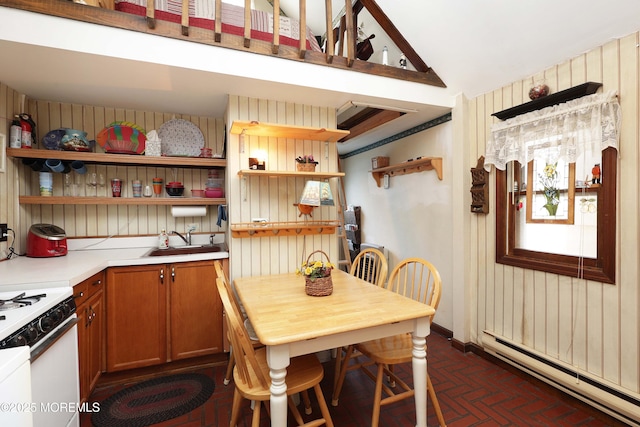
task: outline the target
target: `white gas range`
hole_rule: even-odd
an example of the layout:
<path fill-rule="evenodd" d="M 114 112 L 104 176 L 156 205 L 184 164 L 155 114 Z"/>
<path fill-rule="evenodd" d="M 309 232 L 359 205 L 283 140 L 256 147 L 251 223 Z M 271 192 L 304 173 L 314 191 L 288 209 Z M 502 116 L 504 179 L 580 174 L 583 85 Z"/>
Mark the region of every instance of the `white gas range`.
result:
<path fill-rule="evenodd" d="M 71 287 L 8 291 L 0 290 L 0 424 L 24 427 L 52 426 L 56 427 L 79 426 L 79 388 L 76 308 Z M 28 369 L 24 370 L 20 357 L 29 360 Z"/>

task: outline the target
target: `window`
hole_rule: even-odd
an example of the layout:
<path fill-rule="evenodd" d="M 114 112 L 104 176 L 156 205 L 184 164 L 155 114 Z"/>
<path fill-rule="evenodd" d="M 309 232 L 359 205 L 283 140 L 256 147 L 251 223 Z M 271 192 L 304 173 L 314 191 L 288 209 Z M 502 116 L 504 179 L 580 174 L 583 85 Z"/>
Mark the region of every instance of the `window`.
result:
<path fill-rule="evenodd" d="M 615 263 L 617 148 L 620 117 L 619 105 L 614 93 L 587 96 L 562 104 L 518 116 L 493 126 L 485 157 L 485 168 L 496 165 L 496 262 L 505 264 L 608 283 L 615 283 Z"/>

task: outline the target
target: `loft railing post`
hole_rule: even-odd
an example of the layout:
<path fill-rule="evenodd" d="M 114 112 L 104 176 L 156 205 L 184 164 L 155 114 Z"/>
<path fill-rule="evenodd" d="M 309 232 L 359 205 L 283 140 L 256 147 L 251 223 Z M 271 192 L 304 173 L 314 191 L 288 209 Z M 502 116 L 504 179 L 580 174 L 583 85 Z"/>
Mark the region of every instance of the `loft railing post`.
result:
<path fill-rule="evenodd" d="M 189 34 L 189 0 L 182 0 L 182 14 L 181 19 L 182 31 L 182 35 L 184 36 L 188 36 Z"/>
<path fill-rule="evenodd" d="M 332 19 L 333 16 L 332 11 L 332 4 L 331 0 L 325 0 L 326 14 L 326 46 L 325 50 L 327 63 L 332 63 L 334 55 L 334 35 Z"/>
<path fill-rule="evenodd" d="M 346 25 L 346 29 L 347 37 L 346 35 L 347 57 L 347 66 L 350 67 L 352 66 L 355 59 L 355 48 L 354 50 L 355 42 L 355 34 L 354 27 L 353 10 L 351 0 L 346 0 L 345 15 Z"/>
<path fill-rule="evenodd" d="M 279 44 L 280 21 L 280 11 L 279 0 L 273 0 L 273 37 L 272 54 L 278 54 L 279 48 L 280 42 Z"/>
<path fill-rule="evenodd" d="M 300 0 L 299 6 L 300 10 L 299 17 L 299 58 L 304 60 L 306 53 L 306 41 L 307 37 L 306 26 L 306 0 Z"/>
<path fill-rule="evenodd" d="M 219 43 L 221 42 L 222 14 L 221 7 L 222 9 L 221 0 L 215 0 L 215 13 L 214 36 L 214 41 Z"/>
<path fill-rule="evenodd" d="M 249 49 L 251 40 L 251 0 L 245 0 L 244 11 L 244 47 Z"/>
<path fill-rule="evenodd" d="M 147 0 L 146 13 L 146 18 L 147 24 L 149 29 L 155 29 L 155 5 L 154 0 Z"/>

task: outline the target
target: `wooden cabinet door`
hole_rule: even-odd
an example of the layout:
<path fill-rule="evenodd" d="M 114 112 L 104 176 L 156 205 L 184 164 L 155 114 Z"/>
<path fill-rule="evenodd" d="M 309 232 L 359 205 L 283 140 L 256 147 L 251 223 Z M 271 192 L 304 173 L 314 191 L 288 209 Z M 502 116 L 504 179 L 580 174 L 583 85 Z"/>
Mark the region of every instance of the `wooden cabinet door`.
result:
<path fill-rule="evenodd" d="M 87 304 L 87 315 L 89 319 L 89 327 L 87 331 L 87 347 L 86 372 L 89 395 L 94 389 L 103 369 L 103 349 L 105 320 L 104 311 L 104 292 L 101 290 L 91 297 Z"/>
<path fill-rule="evenodd" d="M 78 340 L 80 395 L 81 402 L 86 401 L 93 390 L 103 370 L 103 353 L 104 349 L 103 332 L 103 306 L 102 302 L 104 281 L 104 273 L 100 272 L 80 283 L 75 286 L 73 292 L 78 320 Z"/>
<path fill-rule="evenodd" d="M 88 346 L 88 340 L 87 335 L 88 325 L 87 308 L 86 304 L 83 304 L 77 307 L 76 312 L 78 320 L 77 327 L 78 325 L 78 344 L 79 366 L 79 375 L 80 401 L 82 402 L 86 401 L 90 394 L 88 382 L 88 371 L 87 362 L 88 356 L 87 352 Z"/>
<path fill-rule="evenodd" d="M 165 265 L 152 265 L 150 266 L 120 267 L 109 268 L 107 274 L 106 306 L 107 314 L 107 371 L 111 372 L 165 363 L 167 359 L 167 310 L 166 306 L 169 282 L 170 278 Z"/>
<path fill-rule="evenodd" d="M 172 264 L 169 266 L 170 272 L 170 338 L 171 360 L 175 360 L 217 353 L 222 352 L 222 313 L 221 302 L 215 285 L 216 275 L 213 261 L 202 261 Z"/>

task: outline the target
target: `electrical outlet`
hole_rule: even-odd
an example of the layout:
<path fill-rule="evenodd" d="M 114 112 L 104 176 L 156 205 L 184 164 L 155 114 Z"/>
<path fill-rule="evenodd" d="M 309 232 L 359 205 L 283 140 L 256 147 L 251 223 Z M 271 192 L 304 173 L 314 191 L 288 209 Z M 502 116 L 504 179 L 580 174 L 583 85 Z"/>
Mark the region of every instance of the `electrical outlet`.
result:
<path fill-rule="evenodd" d="M 7 241 L 8 237 L 7 238 L 8 229 L 8 225 L 6 224 L 0 224 L 0 242 L 5 241 Z"/>

